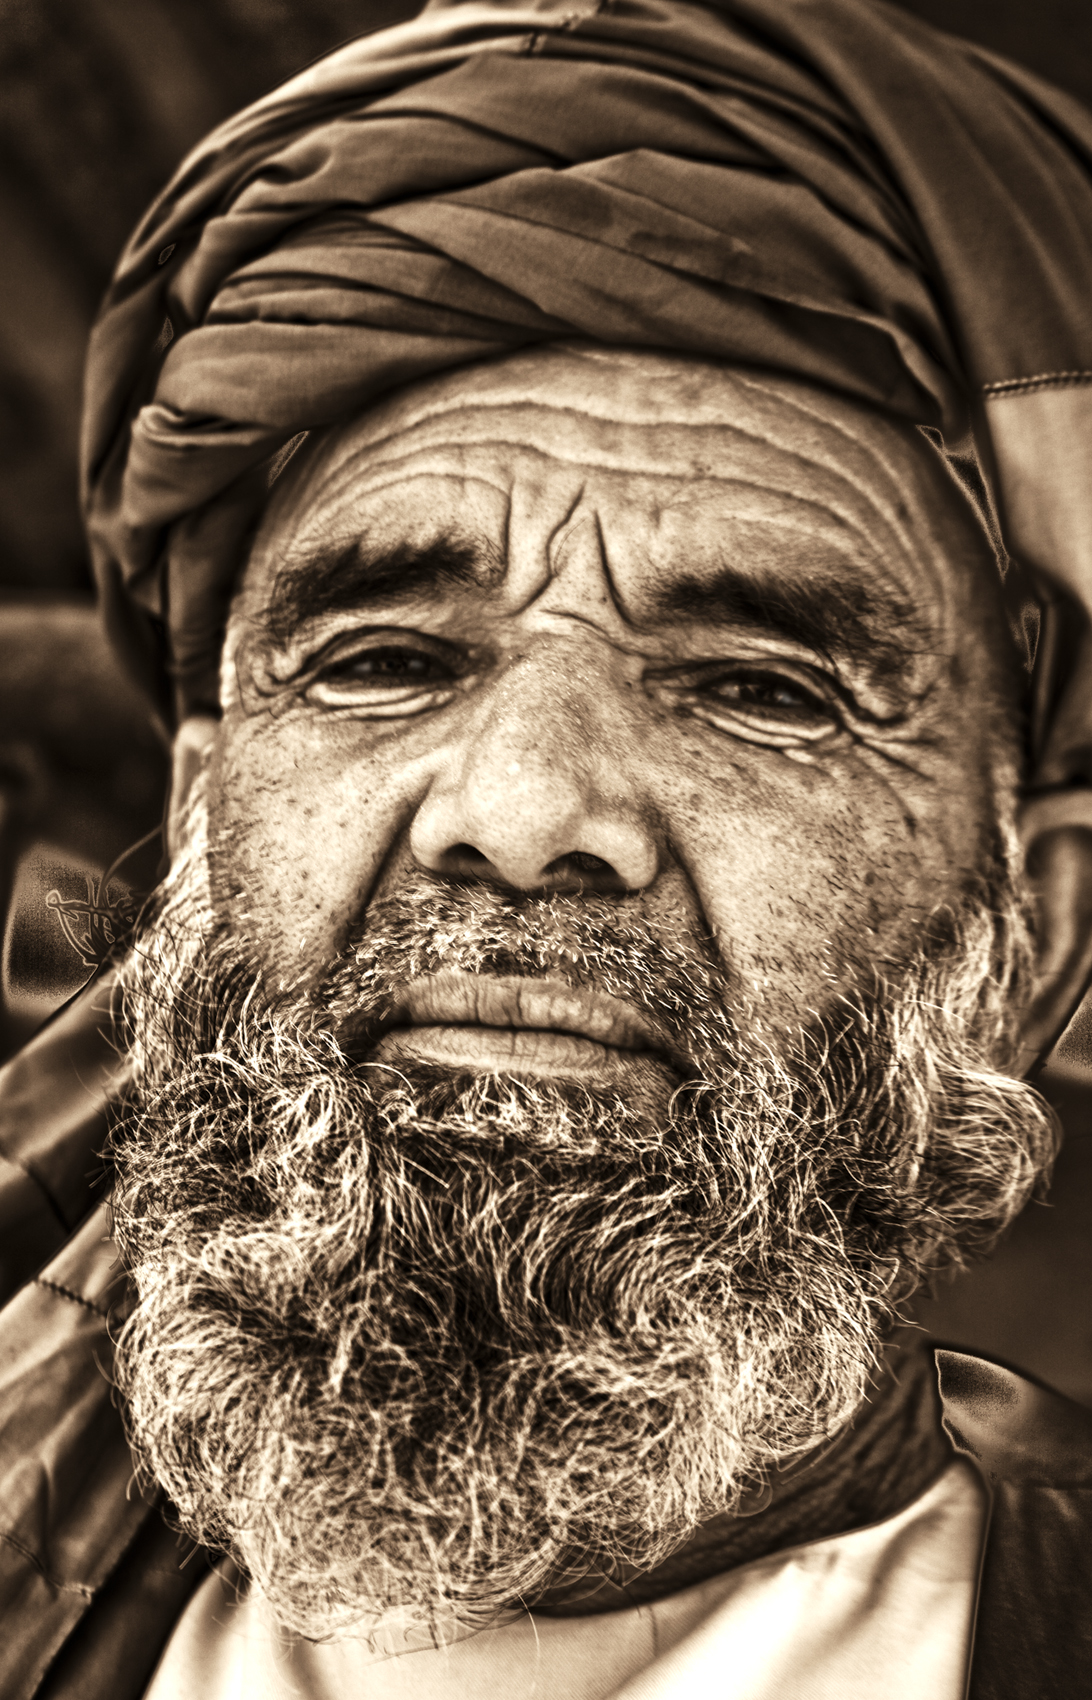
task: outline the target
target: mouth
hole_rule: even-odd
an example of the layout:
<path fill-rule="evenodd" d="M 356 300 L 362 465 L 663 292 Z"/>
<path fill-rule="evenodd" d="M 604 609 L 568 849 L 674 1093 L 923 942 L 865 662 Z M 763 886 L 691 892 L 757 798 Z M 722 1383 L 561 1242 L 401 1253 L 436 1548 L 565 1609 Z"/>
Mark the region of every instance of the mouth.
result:
<path fill-rule="evenodd" d="M 650 1023 L 625 1001 L 591 989 L 572 987 L 557 979 L 514 976 L 492 976 L 450 971 L 421 978 L 408 985 L 381 1025 L 371 1047 L 371 1057 L 381 1061 L 415 1058 L 458 1068 L 492 1072 L 589 1076 L 602 1080 L 631 1073 L 635 1065 L 681 1075 L 680 1061 Z"/>

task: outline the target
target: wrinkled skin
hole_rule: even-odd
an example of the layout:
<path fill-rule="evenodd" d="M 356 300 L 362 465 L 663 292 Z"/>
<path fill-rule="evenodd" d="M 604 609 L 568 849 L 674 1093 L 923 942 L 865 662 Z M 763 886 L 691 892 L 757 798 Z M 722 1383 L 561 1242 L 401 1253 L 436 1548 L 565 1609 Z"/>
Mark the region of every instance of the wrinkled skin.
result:
<path fill-rule="evenodd" d="M 142 1297 L 117 1354 L 137 1450 L 196 1536 L 235 1552 L 285 1625 L 320 1634 L 390 1608 L 487 1610 L 549 1590 L 554 1610 L 583 1606 L 586 1581 L 643 1572 L 647 1599 L 716 1570 L 745 1492 L 836 1433 L 860 1407 L 892 1307 L 910 1284 L 1000 1232 L 1050 1161 L 1050 1117 L 1010 1070 L 1030 982 L 1028 907 L 1014 832 L 1018 739 L 1013 667 L 989 550 L 935 452 L 919 434 L 803 385 L 666 357 L 569 347 L 439 377 L 304 445 L 281 472 L 228 626 L 222 703 L 163 908 L 128 967 L 134 1089 L 115 1153 L 117 1243 Z M 408 1372 L 393 1391 L 382 1370 L 390 1355 Z"/>
<path fill-rule="evenodd" d="M 1010 818 L 1014 772 L 998 692 L 996 570 L 939 458 L 918 433 L 816 389 L 668 357 L 556 348 L 431 380 L 306 446 L 281 476 L 231 621 L 224 662 L 225 715 L 209 778 L 215 897 L 258 946 L 276 981 L 315 980 L 369 903 L 397 891 L 413 869 L 509 888 L 606 893 L 666 938 L 712 939 L 741 986 L 741 1018 L 776 1043 L 873 965 L 902 960 L 926 915 L 955 897 L 988 857 L 996 816 Z M 438 583 L 407 589 L 404 576 L 377 595 L 367 564 L 391 550 L 454 545 L 457 567 Z M 320 549 L 328 559 L 360 542 L 366 561 L 336 580 L 342 605 L 301 619 L 322 600 L 302 577 Z M 821 590 L 828 630 L 766 612 L 759 591 Z M 715 608 L 709 593 L 726 568 L 752 590 Z M 505 1066 L 486 1046 L 471 1066 Z"/>

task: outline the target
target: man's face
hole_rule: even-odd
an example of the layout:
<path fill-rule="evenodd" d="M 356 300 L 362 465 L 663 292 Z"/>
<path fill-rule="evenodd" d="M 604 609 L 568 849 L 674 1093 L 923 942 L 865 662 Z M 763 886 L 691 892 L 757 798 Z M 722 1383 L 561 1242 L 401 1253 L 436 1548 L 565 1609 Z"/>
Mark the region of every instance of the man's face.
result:
<path fill-rule="evenodd" d="M 232 616 L 225 659 L 225 721 L 169 883 L 127 966 L 134 1088 L 114 1145 L 116 1238 L 141 1298 L 116 1358 L 138 1450 L 195 1537 L 234 1552 L 288 1624 L 319 1634 L 389 1608 L 487 1613 L 557 1582 L 654 1566 L 699 1524 L 835 1433 L 861 1402 L 897 1293 L 1006 1225 L 1050 1155 L 1050 1128 L 1035 1094 L 1004 1073 L 1029 981 L 1027 910 L 1012 858 L 1014 740 L 995 686 L 998 625 L 967 522 L 925 446 L 844 402 L 667 359 L 557 350 L 434 382 L 324 441 L 284 477 Z"/>
<path fill-rule="evenodd" d="M 876 965 L 900 960 L 933 910 L 956 897 L 992 849 L 996 789 L 1014 783 L 996 693 L 998 636 L 985 560 L 928 446 L 866 412 L 787 384 L 763 383 L 666 358 L 557 350 L 434 381 L 330 438 L 287 478 L 261 537 L 229 633 L 226 716 L 210 782 L 215 897 L 238 916 L 282 983 L 320 974 L 368 906 L 397 892 L 415 872 L 517 892 L 583 892 L 607 897 L 666 938 L 708 939 L 734 972 L 741 1018 L 776 1042 Z M 561 1042 L 555 1027 L 580 1029 L 581 1011 L 525 1010 L 534 1037 L 515 1040 L 495 1012 L 479 1027 L 453 997 L 387 1042 L 404 1052 L 490 1068 L 618 1070 L 626 1058 Z"/>

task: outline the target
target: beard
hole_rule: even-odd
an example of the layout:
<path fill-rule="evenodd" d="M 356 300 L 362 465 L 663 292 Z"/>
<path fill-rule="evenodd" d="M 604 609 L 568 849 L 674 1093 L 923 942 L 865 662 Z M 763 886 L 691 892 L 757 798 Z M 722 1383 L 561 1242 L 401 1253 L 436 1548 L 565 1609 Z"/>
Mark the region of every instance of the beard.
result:
<path fill-rule="evenodd" d="M 532 897 L 423 879 L 377 906 L 319 984 L 270 991 L 253 945 L 213 913 L 200 803 L 188 843 L 121 975 L 133 1080 L 112 1137 L 115 1236 L 138 1300 L 117 1341 L 116 1370 L 140 1472 L 167 1494 L 186 1533 L 236 1559 L 286 1628 L 318 1638 L 398 1612 L 436 1627 L 446 1615 L 475 1624 L 568 1578 L 652 1570 L 710 1516 L 737 1508 L 772 1472 L 836 1435 L 864 1399 L 897 1303 L 923 1279 L 993 1245 L 1054 1155 L 1054 1121 L 1034 1091 L 1004 1072 L 1028 990 L 1031 954 L 1024 904 L 1006 872 L 934 923 L 894 976 L 873 979 L 781 1051 L 736 1029 L 733 976 L 701 943 L 668 945 L 621 904 L 594 897 Z M 688 1063 L 683 1081 L 657 1114 L 642 1097 L 578 1084 L 374 1061 L 368 1037 L 412 978 L 452 968 L 483 974 L 549 974 L 626 999 Z"/>

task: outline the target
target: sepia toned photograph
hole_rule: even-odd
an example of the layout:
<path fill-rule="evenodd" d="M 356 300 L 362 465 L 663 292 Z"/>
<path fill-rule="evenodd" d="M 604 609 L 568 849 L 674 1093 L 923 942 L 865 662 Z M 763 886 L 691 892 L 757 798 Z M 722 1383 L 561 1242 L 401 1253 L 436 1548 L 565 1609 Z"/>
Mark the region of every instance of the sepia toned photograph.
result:
<path fill-rule="evenodd" d="M 1062 0 L 428 0 L 2 0 L 0 26 L 0 1700 L 1073 1700 L 1092 1689 L 1092 9 Z"/>

